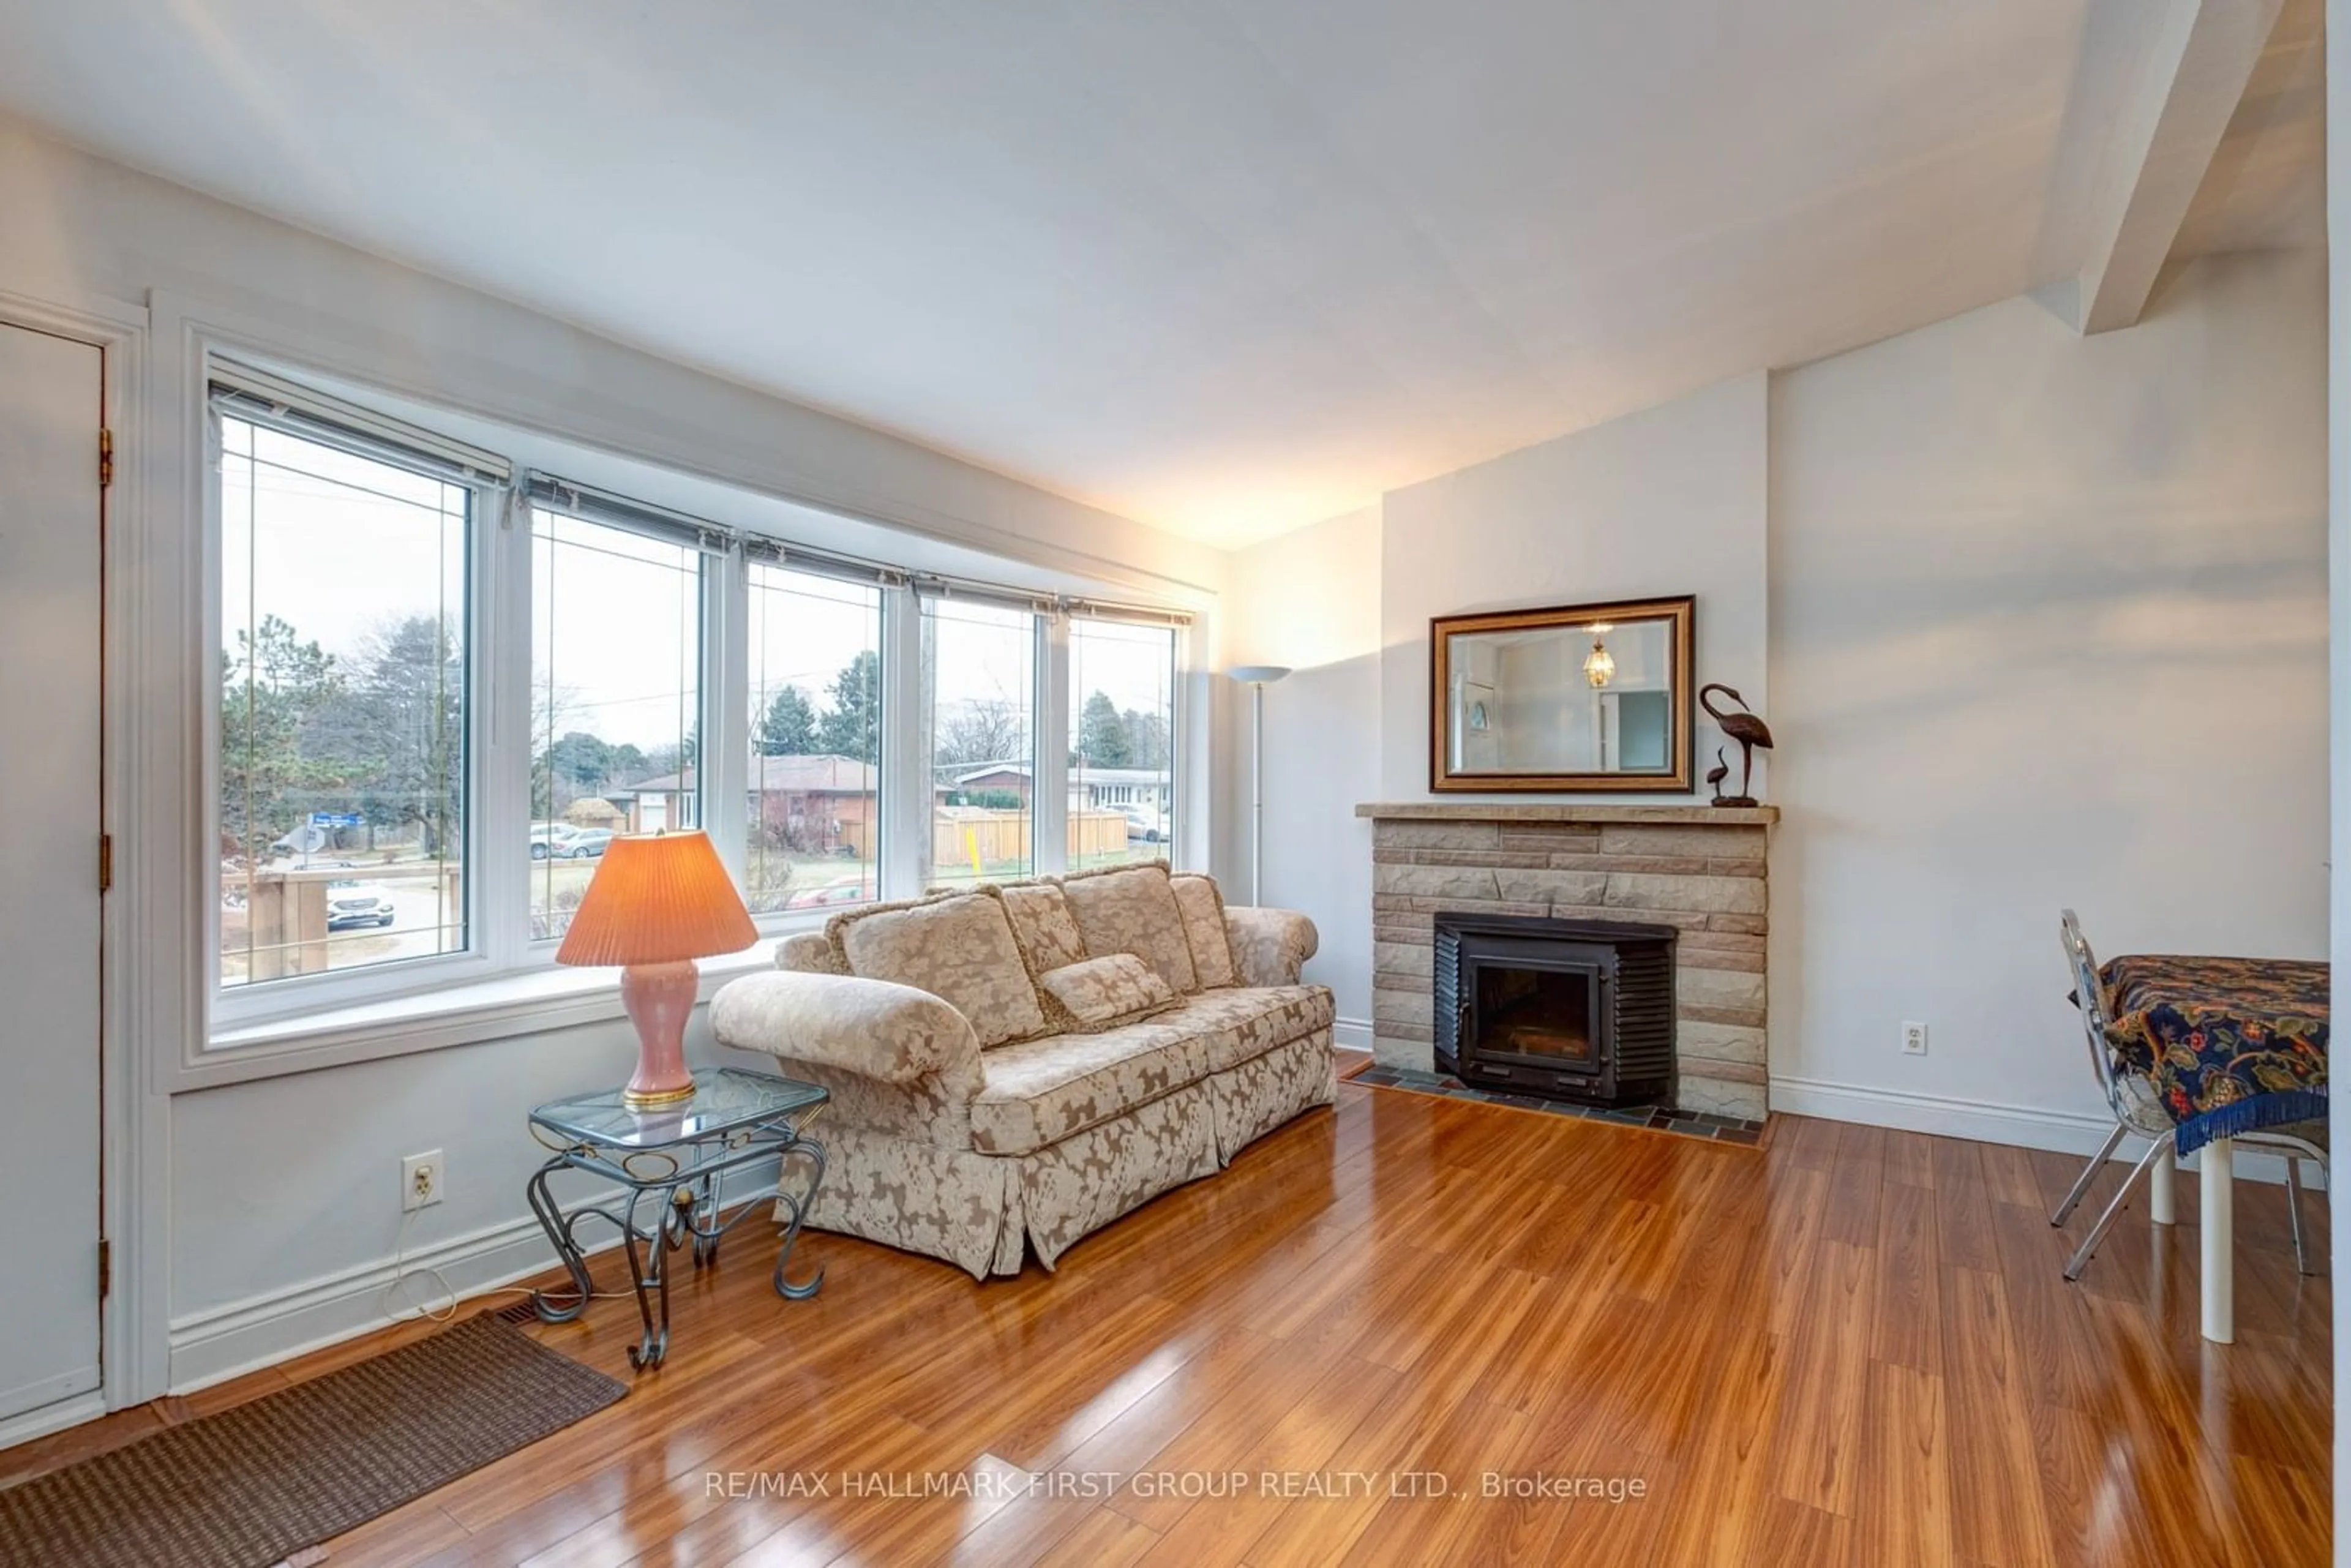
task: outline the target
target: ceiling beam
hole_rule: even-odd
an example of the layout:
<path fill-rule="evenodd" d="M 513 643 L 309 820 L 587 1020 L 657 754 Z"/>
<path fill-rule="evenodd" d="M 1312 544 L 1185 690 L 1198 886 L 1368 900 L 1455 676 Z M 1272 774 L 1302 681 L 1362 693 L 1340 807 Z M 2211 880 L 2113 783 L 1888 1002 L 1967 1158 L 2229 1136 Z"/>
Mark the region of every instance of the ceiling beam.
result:
<path fill-rule="evenodd" d="M 2168 0 L 2144 69 L 2115 123 L 2106 176 L 2093 197 L 2085 263 L 2074 281 L 2074 326 L 2085 335 L 2135 325 L 2258 62 L 2281 10 L 2282 0 Z"/>

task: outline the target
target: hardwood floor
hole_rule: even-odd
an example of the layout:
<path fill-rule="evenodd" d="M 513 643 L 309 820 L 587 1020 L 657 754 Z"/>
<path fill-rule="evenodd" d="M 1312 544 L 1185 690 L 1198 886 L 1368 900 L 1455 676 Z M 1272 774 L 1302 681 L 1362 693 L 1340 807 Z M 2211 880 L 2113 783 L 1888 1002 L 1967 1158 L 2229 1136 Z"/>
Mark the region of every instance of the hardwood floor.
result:
<path fill-rule="evenodd" d="M 772 1296 L 759 1238 L 740 1231 L 716 1270 L 680 1291 L 672 1359 L 617 1406 L 333 1542 L 330 1568 L 372 1563 L 1482 1563 L 1885 1564 L 2320 1563 L 2328 1560 L 2331 1421 L 2329 1290 L 2294 1273 L 2279 1188 L 2240 1188 L 2239 1344 L 2211 1348 L 2198 1339 L 2194 1182 L 2183 1180 L 2175 1233 L 2127 1216 L 2081 1285 L 2059 1271 L 2119 1167 L 2062 1234 L 2044 1217 L 2078 1162 L 2000 1147 L 1781 1117 L 1762 1151 L 1344 1083 L 1340 1103 L 1252 1146 L 1225 1176 L 1183 1189 L 1074 1249 L 1058 1272 L 979 1287 L 947 1266 L 813 1234 L 806 1255 L 829 1265 L 822 1295 L 796 1304 Z M 410 1327 L 0 1456 L 0 1470 L 19 1475 L 375 1352 Z M 626 1379 L 634 1308 L 614 1299 L 575 1325 L 533 1329 L 548 1343 Z M 1537 1478 L 1598 1478 L 1601 1496 L 1534 1496 Z M 1485 1473 L 1517 1479 L 1506 1496 L 1482 1496 Z M 954 1490 L 917 1497 L 930 1473 Z"/>

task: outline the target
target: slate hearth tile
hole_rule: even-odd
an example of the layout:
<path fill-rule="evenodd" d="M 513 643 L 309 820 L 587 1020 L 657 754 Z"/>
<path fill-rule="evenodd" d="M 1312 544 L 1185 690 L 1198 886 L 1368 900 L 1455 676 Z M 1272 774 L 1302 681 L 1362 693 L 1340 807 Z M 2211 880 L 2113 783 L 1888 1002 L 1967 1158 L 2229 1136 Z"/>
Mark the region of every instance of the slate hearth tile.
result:
<path fill-rule="evenodd" d="M 1724 1128 L 1717 1130 L 1714 1135 L 1718 1141 L 1725 1142 L 1750 1147 L 1759 1146 L 1761 1135 L 1760 1132 L 1742 1128 Z"/>

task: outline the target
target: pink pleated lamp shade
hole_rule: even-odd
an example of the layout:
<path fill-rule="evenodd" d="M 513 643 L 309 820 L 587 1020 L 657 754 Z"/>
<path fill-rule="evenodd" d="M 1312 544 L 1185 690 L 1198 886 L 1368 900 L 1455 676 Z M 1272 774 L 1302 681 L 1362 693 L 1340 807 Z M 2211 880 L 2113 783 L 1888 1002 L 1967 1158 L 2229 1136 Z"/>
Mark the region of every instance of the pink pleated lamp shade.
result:
<path fill-rule="evenodd" d="M 555 956 L 559 964 L 587 967 L 664 964 L 743 950 L 758 938 L 748 911 L 705 832 L 686 831 L 611 838 Z"/>

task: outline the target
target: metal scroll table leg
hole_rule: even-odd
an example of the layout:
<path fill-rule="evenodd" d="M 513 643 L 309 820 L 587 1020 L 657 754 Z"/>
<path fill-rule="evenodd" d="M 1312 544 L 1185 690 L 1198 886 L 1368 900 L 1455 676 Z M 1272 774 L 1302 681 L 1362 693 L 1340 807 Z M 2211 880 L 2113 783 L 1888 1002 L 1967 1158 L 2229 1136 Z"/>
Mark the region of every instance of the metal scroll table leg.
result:
<path fill-rule="evenodd" d="M 543 1166 L 526 1185 L 527 1200 L 571 1279 L 571 1299 L 567 1301 L 535 1290 L 530 1300 L 541 1322 L 566 1322 L 577 1319 L 587 1308 L 592 1294 L 592 1281 L 583 1253 L 571 1234 L 570 1225 L 552 1198 L 547 1180 L 554 1171 L 567 1167 L 568 1161 L 560 1155 Z"/>
<path fill-rule="evenodd" d="M 789 1214 L 773 1275 L 773 1286 L 778 1295 L 789 1300 L 804 1300 L 814 1296 L 821 1287 L 825 1272 L 821 1266 L 809 1281 L 796 1284 L 788 1281 L 786 1268 L 803 1227 L 807 1207 L 812 1203 L 825 1176 L 826 1161 L 822 1146 L 813 1141 L 797 1138 L 780 1148 L 777 1196 Z M 797 1196 L 787 1190 L 785 1171 L 796 1153 L 808 1159 L 810 1175 L 805 1190 Z"/>
<path fill-rule="evenodd" d="M 665 1358 L 669 1337 L 669 1311 L 666 1256 L 678 1240 L 674 1231 L 680 1210 L 668 1190 L 640 1191 L 631 1195 L 622 1236 L 641 1317 L 641 1341 L 629 1351 L 632 1366 L 640 1369 L 659 1365 Z M 637 1222 L 638 1204 L 648 1196 L 658 1198 L 660 1205 L 651 1231 L 642 1231 Z"/>
<path fill-rule="evenodd" d="M 716 1265 L 723 1234 L 720 1215 L 724 1201 L 724 1170 L 716 1170 L 700 1177 L 700 1190 L 693 1209 L 693 1221 L 690 1226 L 693 1262 L 696 1270 Z"/>

